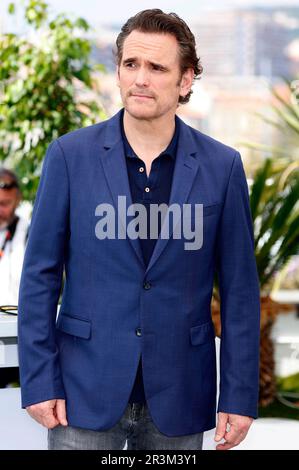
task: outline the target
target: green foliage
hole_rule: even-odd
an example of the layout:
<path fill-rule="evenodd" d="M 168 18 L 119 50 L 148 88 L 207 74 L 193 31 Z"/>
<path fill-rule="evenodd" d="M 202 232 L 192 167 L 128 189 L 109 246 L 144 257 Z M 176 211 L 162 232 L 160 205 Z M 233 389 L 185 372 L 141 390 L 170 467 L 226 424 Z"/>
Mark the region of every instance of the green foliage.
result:
<path fill-rule="evenodd" d="M 254 225 L 256 258 L 261 287 L 268 294 L 272 288 L 273 276 L 285 266 L 291 257 L 299 253 L 299 157 L 299 103 L 292 91 L 292 81 L 283 79 L 289 91 L 288 97 L 282 97 L 273 87 L 271 91 L 276 100 L 276 104 L 271 107 L 276 119 L 269 118 L 256 113 L 259 118 L 273 126 L 283 134 L 286 144 L 283 148 L 262 144 L 243 142 L 244 146 L 267 153 L 270 157 L 265 159 L 254 175 L 254 181 L 250 191 L 250 200 L 252 216 Z"/>
<path fill-rule="evenodd" d="M 299 136 L 299 104 L 298 91 L 294 90 L 292 85 L 299 81 L 297 80 L 292 81 L 282 77 L 283 80 L 286 86 L 285 90 L 287 91 L 286 96 L 282 96 L 276 89 L 274 85 L 270 87 L 270 91 L 276 104 L 269 106 L 272 111 L 273 117 L 269 117 L 259 112 L 255 112 L 253 113 L 256 117 L 277 130 L 283 143 L 279 145 L 270 145 L 261 143 L 242 141 L 240 144 L 247 148 L 265 153 L 276 159 L 282 159 L 292 161 L 299 161 L 299 148 L 298 144 Z"/>
<path fill-rule="evenodd" d="M 299 420 L 299 409 L 297 409 L 291 408 L 283 404 L 280 401 L 276 400 L 269 405 L 265 407 L 260 407 L 259 410 L 259 417 L 261 418 L 276 417 L 290 419 L 294 419 Z"/>
<path fill-rule="evenodd" d="M 40 0 L 31 0 L 26 2 L 24 13 L 29 32 L 25 38 L 14 34 L 3 34 L 0 38 L 0 158 L 7 166 L 15 169 L 21 180 L 24 198 L 33 201 L 37 189 L 42 163 L 48 144 L 60 135 L 78 128 L 90 125 L 106 117 L 94 96 L 96 91 L 93 79 L 93 69 L 90 63 L 91 41 L 85 36 L 89 29 L 88 23 L 82 18 L 71 20 L 64 14 L 60 14 L 53 19 L 49 18 L 48 7 L 46 3 Z M 13 14 L 15 9 L 13 3 L 9 7 L 9 12 Z"/>
<path fill-rule="evenodd" d="M 260 282 L 260 287 L 267 289 L 267 285 L 271 280 L 275 272 L 281 270 L 291 257 L 299 252 L 299 184 L 298 171 L 289 171 L 290 165 L 285 163 L 283 167 L 283 171 L 275 166 L 275 159 L 268 158 L 256 173 L 253 185 L 251 189 L 250 198 L 251 211 L 254 225 L 255 243 L 255 253 Z"/>
<path fill-rule="evenodd" d="M 273 276 L 285 266 L 292 256 L 298 254 L 299 250 L 299 166 L 297 162 L 279 161 L 273 157 L 265 160 L 255 175 L 253 184 L 249 191 L 250 195 L 250 205 L 254 230 L 255 254 L 261 292 L 267 296 L 272 289 Z M 213 296 L 219 300 L 219 281 L 216 274 Z"/>
<path fill-rule="evenodd" d="M 46 3 L 40 0 L 30 0 L 27 5 L 25 11 L 25 16 L 29 24 L 31 24 L 38 28 L 47 20 L 47 9 L 48 7 Z"/>
<path fill-rule="evenodd" d="M 289 392 L 299 393 L 299 373 L 296 373 L 286 377 L 277 377 L 277 382 L 278 390 L 284 392 L 286 391 Z M 299 412 L 299 407 L 298 410 Z"/>
<path fill-rule="evenodd" d="M 295 133 L 297 140 L 299 136 L 299 105 L 297 100 L 292 98 L 293 95 L 292 90 L 292 82 L 285 78 L 284 77 L 284 81 L 290 91 L 291 95 L 291 99 L 289 100 L 280 96 L 280 94 L 273 87 L 272 92 L 279 104 L 279 106 L 277 105 L 273 106 L 273 111 L 277 114 L 278 118 L 277 123 L 281 125 L 282 132 L 287 129 L 290 133 Z"/>
<path fill-rule="evenodd" d="M 10 3 L 8 7 L 8 11 L 11 15 L 12 14 L 15 12 L 15 7 L 14 3 Z"/>
<path fill-rule="evenodd" d="M 276 121 L 267 121 L 283 132 L 287 140 L 287 144 L 283 151 L 274 147 L 269 149 L 272 155 L 263 164 L 256 174 L 250 197 L 252 215 L 254 223 L 255 235 L 256 258 L 260 279 L 261 287 L 265 287 L 272 279 L 274 274 L 282 269 L 293 255 L 299 254 L 299 162 L 298 155 L 299 133 L 299 100 L 293 99 L 292 88 L 292 82 L 284 79 L 289 91 L 289 98 L 282 98 L 273 87 L 272 92 L 279 104 L 272 107 L 277 117 Z"/>

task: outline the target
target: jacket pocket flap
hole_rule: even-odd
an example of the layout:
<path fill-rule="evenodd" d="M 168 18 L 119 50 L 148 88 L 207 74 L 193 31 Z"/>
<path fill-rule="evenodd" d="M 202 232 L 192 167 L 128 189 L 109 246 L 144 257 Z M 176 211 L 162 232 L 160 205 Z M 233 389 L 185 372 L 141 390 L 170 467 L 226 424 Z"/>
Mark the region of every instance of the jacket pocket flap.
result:
<path fill-rule="evenodd" d="M 221 204 L 219 203 L 214 203 L 216 204 L 208 205 L 203 207 L 203 216 L 207 216 L 211 214 L 213 214 L 217 212 L 221 206 Z"/>
<path fill-rule="evenodd" d="M 213 323 L 210 321 L 203 324 L 194 326 L 190 328 L 190 336 L 191 342 L 194 346 L 195 345 L 201 344 L 215 339 L 215 334 L 214 327 Z"/>
<path fill-rule="evenodd" d="M 59 314 L 56 325 L 57 329 L 66 333 L 72 335 L 87 339 L 90 337 L 91 331 L 91 325 L 90 321 L 76 318 L 63 314 Z"/>

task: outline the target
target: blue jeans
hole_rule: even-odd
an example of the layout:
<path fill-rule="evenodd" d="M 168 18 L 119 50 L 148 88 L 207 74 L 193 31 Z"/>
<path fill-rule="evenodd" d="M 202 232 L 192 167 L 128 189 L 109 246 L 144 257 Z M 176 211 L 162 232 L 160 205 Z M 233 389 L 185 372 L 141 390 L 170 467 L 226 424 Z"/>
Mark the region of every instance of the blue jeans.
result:
<path fill-rule="evenodd" d="M 48 430 L 48 450 L 123 450 L 127 442 L 127 450 L 202 450 L 203 432 L 184 436 L 169 437 L 159 432 L 152 420 L 147 404 L 134 403 L 128 404 L 124 413 L 120 420 L 111 428 L 105 431 L 96 431 L 69 426 L 64 427 L 60 425 Z"/>

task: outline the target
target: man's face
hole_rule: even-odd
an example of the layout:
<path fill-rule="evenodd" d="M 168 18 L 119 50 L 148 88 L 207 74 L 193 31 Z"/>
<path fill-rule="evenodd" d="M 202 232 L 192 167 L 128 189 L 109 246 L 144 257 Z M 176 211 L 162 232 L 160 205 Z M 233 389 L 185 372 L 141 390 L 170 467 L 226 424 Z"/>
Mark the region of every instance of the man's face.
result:
<path fill-rule="evenodd" d="M 138 119 L 152 120 L 160 117 L 168 113 L 173 114 L 175 113 L 180 95 L 185 96 L 190 90 L 194 73 L 191 68 L 181 76 L 179 56 L 179 46 L 175 37 L 171 34 L 147 33 L 133 30 L 124 41 L 122 58 L 120 64 L 117 68 L 117 83 L 119 87 L 124 107 L 129 114 Z"/>
<path fill-rule="evenodd" d="M 0 228 L 7 226 L 12 220 L 14 216 L 15 211 L 20 201 L 19 192 L 17 188 L 13 188 L 9 189 L 0 189 Z"/>

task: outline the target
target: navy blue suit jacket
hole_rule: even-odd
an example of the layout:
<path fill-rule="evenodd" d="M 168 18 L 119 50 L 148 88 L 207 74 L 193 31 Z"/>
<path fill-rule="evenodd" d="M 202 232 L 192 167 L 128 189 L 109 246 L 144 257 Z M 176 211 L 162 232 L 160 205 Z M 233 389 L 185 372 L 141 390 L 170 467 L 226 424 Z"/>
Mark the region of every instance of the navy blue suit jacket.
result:
<path fill-rule="evenodd" d="M 126 196 L 128 205 L 131 199 L 120 128 L 120 111 L 115 116 L 101 123 L 66 134 L 51 143 L 46 154 L 36 198 L 24 261 L 20 287 L 18 324 L 20 373 L 23 407 L 54 398 L 66 398 L 68 425 L 102 431 L 113 427 L 124 413 L 133 384 L 141 352 L 146 399 L 152 418 L 160 432 L 171 437 L 205 431 L 216 426 L 216 410 L 257 417 L 259 365 L 259 327 L 260 315 L 259 284 L 254 253 L 254 240 L 247 185 L 241 158 L 237 151 L 194 129 L 181 120 L 179 140 L 169 204 L 203 204 L 203 246 L 197 250 L 184 250 L 185 238 L 158 238 L 148 266 L 144 267 L 139 238 L 100 239 L 94 234 L 98 219 L 94 211 L 100 203 L 111 203 L 116 209 L 118 195 Z M 222 333 L 220 359 L 220 392 L 218 405 L 216 401 L 216 372 L 215 335 L 211 315 L 211 299 L 214 275 L 217 270 L 220 285 Z M 65 277 L 60 314 L 56 320 L 56 313 L 65 268 Z M 194 212 L 190 220 L 194 227 Z"/>

